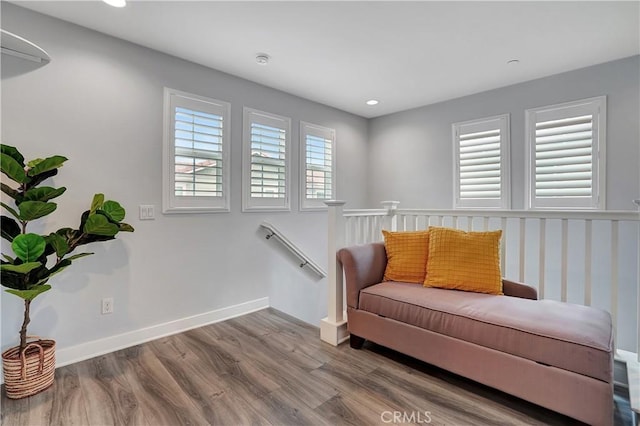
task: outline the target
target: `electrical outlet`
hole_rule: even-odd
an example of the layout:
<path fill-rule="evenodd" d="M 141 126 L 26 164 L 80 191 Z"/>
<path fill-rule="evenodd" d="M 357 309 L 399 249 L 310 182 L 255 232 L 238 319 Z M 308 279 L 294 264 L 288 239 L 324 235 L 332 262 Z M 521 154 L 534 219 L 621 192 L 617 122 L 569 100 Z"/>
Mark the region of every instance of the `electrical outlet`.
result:
<path fill-rule="evenodd" d="M 102 314 L 109 314 L 113 313 L 113 302 L 114 304 L 113 298 L 106 298 L 102 299 Z"/>

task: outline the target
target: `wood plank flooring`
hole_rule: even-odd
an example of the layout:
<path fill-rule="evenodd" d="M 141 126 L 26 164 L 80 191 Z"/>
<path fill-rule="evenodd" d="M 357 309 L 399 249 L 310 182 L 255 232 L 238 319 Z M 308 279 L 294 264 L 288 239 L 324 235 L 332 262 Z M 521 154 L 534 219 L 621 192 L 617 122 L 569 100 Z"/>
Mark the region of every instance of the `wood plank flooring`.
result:
<path fill-rule="evenodd" d="M 391 425 L 393 412 L 407 413 L 402 423 L 445 425 L 560 425 L 577 424 L 573 420 L 368 342 L 362 350 L 353 350 L 346 344 L 336 348 L 320 341 L 318 329 L 269 308 L 251 314 L 140 345 L 57 369 L 54 387 L 28 399 L 9 400 L 2 394 L 1 425 L 208 425 Z M 616 391 L 616 425 L 632 425 L 628 397 L 621 388 Z"/>

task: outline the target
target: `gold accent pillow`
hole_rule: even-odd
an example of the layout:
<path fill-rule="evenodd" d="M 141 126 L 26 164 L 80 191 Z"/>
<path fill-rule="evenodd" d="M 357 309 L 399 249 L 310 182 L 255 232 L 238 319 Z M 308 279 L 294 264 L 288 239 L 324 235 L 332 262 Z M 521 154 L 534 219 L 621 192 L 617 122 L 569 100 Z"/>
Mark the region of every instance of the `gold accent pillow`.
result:
<path fill-rule="evenodd" d="M 387 255 L 387 264 L 384 276 L 384 281 L 397 281 L 415 283 L 423 283 L 425 279 L 425 275 L 428 255 L 429 243 L 429 230 L 416 231 L 394 232 L 384 230 L 382 231 L 385 242 L 385 248 Z"/>
<path fill-rule="evenodd" d="M 491 294 L 502 294 L 502 281 L 500 267 L 500 248 L 501 230 L 484 232 L 467 232 L 451 228 L 429 227 L 429 261 L 426 267 L 425 287 L 435 287 Z"/>

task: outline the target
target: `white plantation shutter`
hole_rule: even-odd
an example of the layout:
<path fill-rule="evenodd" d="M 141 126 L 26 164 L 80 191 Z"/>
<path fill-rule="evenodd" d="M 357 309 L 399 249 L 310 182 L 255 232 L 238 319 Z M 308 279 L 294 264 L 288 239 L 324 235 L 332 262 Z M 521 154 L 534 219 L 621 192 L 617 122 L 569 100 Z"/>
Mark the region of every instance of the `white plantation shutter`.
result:
<path fill-rule="evenodd" d="M 602 192 L 604 188 L 604 132 L 606 98 L 600 97 L 565 104 L 527 110 L 527 138 L 529 157 L 529 191 L 531 208 L 604 208 L 604 198 Z"/>
<path fill-rule="evenodd" d="M 243 196 L 243 210 L 289 210 L 289 161 L 290 119 L 251 109 L 245 107 L 244 114 L 244 151 L 243 168 L 244 173 Z"/>
<path fill-rule="evenodd" d="M 301 121 L 300 128 L 301 149 L 300 154 L 301 159 L 300 206 L 301 210 L 312 210 L 327 209 L 324 200 L 332 199 L 335 194 L 335 131 L 332 129 Z"/>
<path fill-rule="evenodd" d="M 163 212 L 168 213 L 229 211 L 228 183 L 229 177 L 228 147 L 229 143 L 228 126 L 230 105 L 224 102 L 165 88 L 165 111 Z"/>
<path fill-rule="evenodd" d="M 175 168 L 175 181 L 174 189 L 176 197 L 191 197 L 198 196 L 221 197 L 223 192 L 222 187 L 222 133 L 223 119 L 221 115 L 205 113 L 186 108 L 176 107 L 174 120 L 175 124 L 175 156 L 174 160 Z"/>
<path fill-rule="evenodd" d="M 258 198 L 285 198 L 286 194 L 286 131 L 283 129 L 251 122 L 251 197 Z"/>
<path fill-rule="evenodd" d="M 455 155 L 455 196 L 454 207 L 459 208 L 509 208 L 509 124 L 508 114 L 497 117 L 493 117 L 453 124 L 453 131 Z"/>

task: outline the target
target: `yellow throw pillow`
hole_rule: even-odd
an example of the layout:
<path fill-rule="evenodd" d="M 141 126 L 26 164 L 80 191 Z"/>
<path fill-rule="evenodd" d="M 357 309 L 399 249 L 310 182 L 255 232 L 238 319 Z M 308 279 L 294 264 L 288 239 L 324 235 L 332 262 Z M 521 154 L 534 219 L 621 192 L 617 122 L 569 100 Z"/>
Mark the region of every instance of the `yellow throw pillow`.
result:
<path fill-rule="evenodd" d="M 500 266 L 500 248 L 501 230 L 485 232 L 467 232 L 451 228 L 429 227 L 429 260 L 426 269 L 425 287 L 435 287 L 493 294 L 503 294 Z"/>
<path fill-rule="evenodd" d="M 397 281 L 415 283 L 423 283 L 425 279 L 426 266 L 427 262 L 429 245 L 429 230 L 417 231 L 393 232 L 383 230 L 385 244 L 385 248 L 387 255 L 387 264 L 384 276 L 384 281 Z"/>

